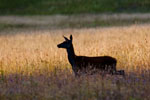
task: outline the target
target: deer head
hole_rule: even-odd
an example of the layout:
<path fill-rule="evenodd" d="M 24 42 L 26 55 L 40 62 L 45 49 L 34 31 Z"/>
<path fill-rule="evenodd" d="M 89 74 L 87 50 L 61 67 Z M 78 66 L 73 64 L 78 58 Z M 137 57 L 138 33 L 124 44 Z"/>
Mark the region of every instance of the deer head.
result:
<path fill-rule="evenodd" d="M 71 47 L 72 45 L 72 41 L 73 39 L 71 34 L 70 37 L 70 41 L 67 37 L 63 36 L 65 40 L 65 41 L 57 45 L 58 48 L 63 48 L 67 49 Z"/>

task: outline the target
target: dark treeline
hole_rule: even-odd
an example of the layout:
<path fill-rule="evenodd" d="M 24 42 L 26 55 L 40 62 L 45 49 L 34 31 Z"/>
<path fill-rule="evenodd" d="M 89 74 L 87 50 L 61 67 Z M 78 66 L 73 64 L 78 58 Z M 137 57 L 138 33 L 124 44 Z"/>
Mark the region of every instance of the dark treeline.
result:
<path fill-rule="evenodd" d="M 150 12 L 150 0 L 0 0 L 0 15 L 41 15 L 60 14 L 72 14 L 89 13 L 146 13 Z"/>

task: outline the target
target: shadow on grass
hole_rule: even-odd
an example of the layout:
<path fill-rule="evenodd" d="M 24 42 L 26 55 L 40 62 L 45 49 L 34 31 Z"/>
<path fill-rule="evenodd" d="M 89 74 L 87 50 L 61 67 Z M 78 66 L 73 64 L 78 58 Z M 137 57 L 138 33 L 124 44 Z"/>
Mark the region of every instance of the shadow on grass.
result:
<path fill-rule="evenodd" d="M 55 100 L 59 99 L 64 100 L 73 100 L 71 99 L 80 100 L 96 99 L 111 100 L 140 100 L 144 99 L 145 100 L 149 100 L 150 87 L 149 86 L 150 81 L 149 80 L 147 74 L 143 74 L 147 76 L 144 77 L 135 75 L 135 73 L 129 73 L 125 80 L 123 79 L 118 77 L 114 77 L 110 76 L 103 78 L 99 75 L 96 74 L 91 76 L 91 75 L 87 76 L 75 77 L 69 72 L 67 72 L 64 70 L 56 70 L 56 72 L 48 73 L 47 72 L 43 73 L 38 73 L 36 74 L 32 73 L 28 75 L 18 74 L 13 74 L 0 76 L 3 77 L 3 81 L 0 77 L 0 84 L 1 90 L 0 88 L 1 95 L 0 93 L 0 98 L 4 100 L 9 99 L 14 100 L 19 99 L 23 100 L 30 99 L 30 100 L 34 99 L 38 99 L 42 100 L 49 99 Z M 142 96 L 145 95 L 144 97 Z"/>
<path fill-rule="evenodd" d="M 102 20 L 96 19 L 92 21 L 84 21 L 72 22 L 70 21 L 69 23 L 69 21 L 65 23 L 65 22 L 60 23 L 58 26 L 61 27 L 62 25 L 62 28 L 85 28 L 100 27 L 107 27 L 122 26 L 127 26 L 135 24 L 146 24 L 150 23 L 150 19 L 114 19 Z"/>
<path fill-rule="evenodd" d="M 36 25 L 32 25 L 22 24 L 10 24 L 4 23 L 0 23 L 0 31 L 8 30 L 18 28 L 19 29 L 24 28 L 29 29 L 27 28 L 32 28 L 36 27 Z"/>

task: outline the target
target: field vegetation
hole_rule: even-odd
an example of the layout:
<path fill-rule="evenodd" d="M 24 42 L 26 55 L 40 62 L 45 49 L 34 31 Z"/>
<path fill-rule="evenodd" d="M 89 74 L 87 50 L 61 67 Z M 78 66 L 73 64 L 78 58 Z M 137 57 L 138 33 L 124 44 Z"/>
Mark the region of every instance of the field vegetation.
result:
<path fill-rule="evenodd" d="M 109 0 L 0 0 L 0 15 L 42 15 L 61 14 L 75 14 L 92 13 L 96 14 L 103 13 L 131 13 L 135 12 L 140 13 L 150 12 L 150 1 L 148 0 Z"/>
<path fill-rule="evenodd" d="M 149 100 L 150 98 L 150 32 L 150 13 L 150 1 L 148 0 L 75 0 L 0 0 L 0 100 Z M 80 77 L 75 77 L 70 64 L 68 62 L 66 51 L 62 49 L 57 49 L 57 44 L 63 41 L 63 35 L 68 36 L 71 34 L 73 35 L 73 43 L 76 55 L 93 56 L 101 56 L 108 55 L 116 58 L 118 62 L 117 67 L 118 70 L 125 70 L 126 76 L 125 78 L 115 75 L 116 76 L 107 75 L 103 78 L 100 74 L 90 75 L 83 75 Z M 48 16 L 41 16 L 46 15 Z"/>
<path fill-rule="evenodd" d="M 74 29 L 70 28 L 66 29 L 29 31 L 26 30 L 24 31 L 13 30 L 9 31 L 2 31 L 0 34 L 0 99 L 3 100 L 68 100 L 149 100 L 150 96 L 150 60 L 150 25 L 146 24 L 140 25 L 135 24 L 130 26 L 101 28 L 90 28 Z M 117 69 L 121 69 L 125 70 L 126 74 L 126 78 L 119 76 L 113 76 L 107 75 L 104 77 L 98 74 L 92 75 L 84 75 L 80 77 L 75 77 L 73 73 L 70 65 L 68 62 L 66 52 L 65 50 L 57 48 L 57 44 L 63 41 L 62 35 L 69 36 L 71 33 L 73 36 L 73 43 L 76 55 L 96 56 L 100 56 L 107 55 L 115 57 L 118 60 Z"/>
<path fill-rule="evenodd" d="M 0 16 L 0 31 L 12 30 L 16 29 L 17 30 L 23 29 L 24 30 L 40 30 L 59 29 L 74 28 L 78 29 L 83 28 L 102 27 L 106 27 L 123 26 L 127 26 L 137 24 L 149 24 L 150 22 L 150 14 L 148 13 L 140 14 L 142 13 L 137 13 L 129 14 L 125 13 L 119 14 L 113 13 L 115 14 L 89 14 L 71 15 L 60 15 L 42 16 L 4 16 Z"/>

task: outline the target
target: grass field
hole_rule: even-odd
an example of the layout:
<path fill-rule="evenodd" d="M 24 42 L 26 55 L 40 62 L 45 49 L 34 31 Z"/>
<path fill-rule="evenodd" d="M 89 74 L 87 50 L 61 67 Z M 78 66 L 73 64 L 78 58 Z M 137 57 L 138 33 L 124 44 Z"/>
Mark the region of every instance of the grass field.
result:
<path fill-rule="evenodd" d="M 3 100 L 68 100 L 149 100 L 150 96 L 150 66 L 149 68 L 150 62 L 150 24 L 146 24 L 140 25 L 135 24 L 130 26 L 103 28 L 94 28 L 72 29 L 67 29 L 32 31 L 19 31 L 15 30 L 7 31 L 2 31 L 0 34 L 0 99 Z M 121 69 L 125 70 L 126 74 L 126 79 L 119 76 L 107 76 L 103 78 L 98 74 L 90 76 L 84 75 L 82 77 L 76 78 L 72 72 L 70 64 L 68 62 L 66 52 L 65 50 L 57 48 L 57 44 L 63 41 L 62 35 L 69 36 L 71 33 L 73 36 L 73 43 L 76 55 L 96 56 L 100 56 L 107 55 L 115 57 L 118 60 L 117 69 Z"/>

